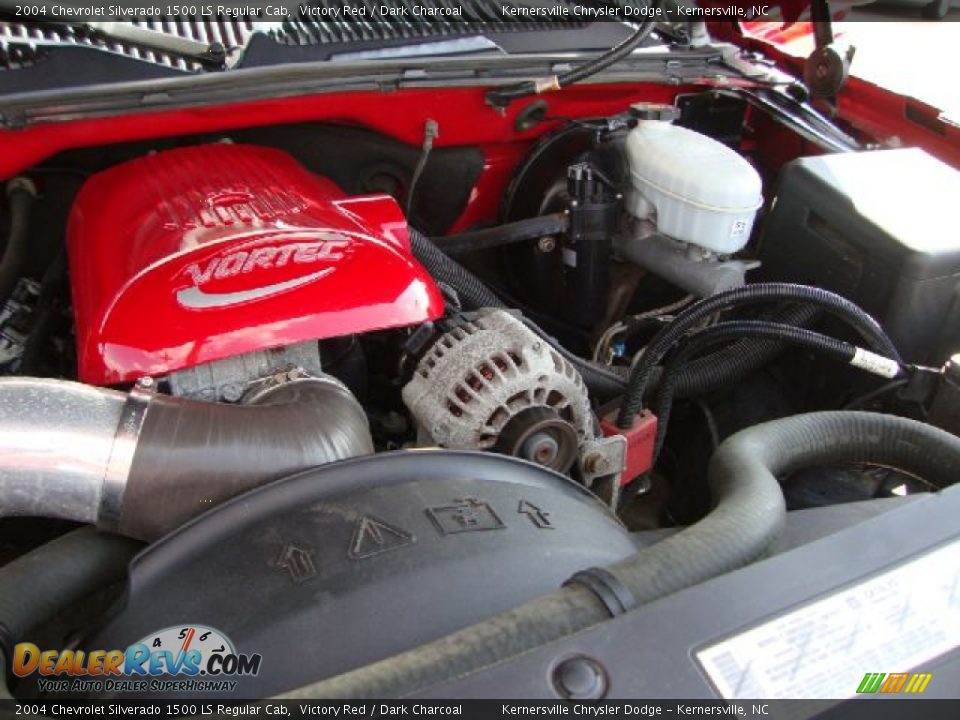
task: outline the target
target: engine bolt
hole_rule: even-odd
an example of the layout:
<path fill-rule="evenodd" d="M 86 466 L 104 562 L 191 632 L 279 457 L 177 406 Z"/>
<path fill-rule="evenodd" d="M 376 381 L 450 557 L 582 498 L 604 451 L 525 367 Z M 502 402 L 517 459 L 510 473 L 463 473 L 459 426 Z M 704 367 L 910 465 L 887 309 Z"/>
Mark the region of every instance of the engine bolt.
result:
<path fill-rule="evenodd" d="M 232 383 L 233 384 L 228 384 L 223 387 L 221 392 L 224 400 L 228 402 L 236 402 L 243 396 L 243 388 L 240 384 Z"/>
<path fill-rule="evenodd" d="M 576 656 L 562 661 L 553 669 L 552 678 L 555 691 L 563 698 L 575 700 L 594 700 L 603 698 L 607 694 L 608 680 L 605 670 L 596 660 L 583 656 Z"/>
<path fill-rule="evenodd" d="M 611 465 L 609 458 L 598 453 L 587 456 L 584 462 L 584 469 L 591 475 L 597 476 L 605 474 L 609 472 Z"/>
<path fill-rule="evenodd" d="M 959 353 L 952 356 L 944 367 L 943 372 L 945 378 L 956 384 L 960 384 L 960 353 Z"/>
<path fill-rule="evenodd" d="M 538 250 L 543 253 L 548 253 L 553 252 L 556 247 L 556 238 L 552 236 L 545 236 L 540 238 L 537 244 Z"/>
<path fill-rule="evenodd" d="M 520 456 L 544 466 L 552 466 L 557 459 L 560 453 L 560 446 L 556 439 L 546 432 L 537 432 L 525 440 L 520 450 Z"/>
<path fill-rule="evenodd" d="M 653 488 L 653 484 L 652 480 L 648 474 L 646 474 L 637 478 L 633 482 L 635 485 L 635 495 L 638 496 L 644 495 L 650 492 Z"/>

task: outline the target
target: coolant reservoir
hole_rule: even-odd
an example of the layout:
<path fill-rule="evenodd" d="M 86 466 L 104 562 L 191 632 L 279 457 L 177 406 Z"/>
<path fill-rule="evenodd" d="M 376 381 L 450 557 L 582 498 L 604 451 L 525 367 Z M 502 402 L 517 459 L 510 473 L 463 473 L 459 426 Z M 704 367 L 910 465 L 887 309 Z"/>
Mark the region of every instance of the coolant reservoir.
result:
<path fill-rule="evenodd" d="M 642 120 L 628 135 L 626 145 L 632 181 L 632 190 L 627 199 L 627 210 L 637 218 L 653 220 L 661 234 L 702 247 L 719 254 L 729 254 L 740 250 L 748 241 L 756 212 L 763 203 L 761 181 L 755 169 L 736 152 L 707 136 L 662 120 Z"/>

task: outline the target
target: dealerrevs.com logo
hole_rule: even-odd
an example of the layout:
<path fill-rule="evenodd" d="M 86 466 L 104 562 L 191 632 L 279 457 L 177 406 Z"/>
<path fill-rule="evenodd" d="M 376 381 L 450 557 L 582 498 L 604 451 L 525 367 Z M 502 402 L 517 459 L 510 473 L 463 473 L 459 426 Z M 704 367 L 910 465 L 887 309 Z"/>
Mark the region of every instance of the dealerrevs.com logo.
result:
<path fill-rule="evenodd" d="M 199 625 L 171 626 L 148 636 L 122 650 L 42 650 L 33 643 L 19 643 L 14 648 L 12 668 L 15 675 L 24 677 L 37 673 L 39 690 L 45 692 L 219 692 L 236 690 L 239 677 L 259 674 L 262 655 L 238 653 L 229 639 L 216 629 Z"/>

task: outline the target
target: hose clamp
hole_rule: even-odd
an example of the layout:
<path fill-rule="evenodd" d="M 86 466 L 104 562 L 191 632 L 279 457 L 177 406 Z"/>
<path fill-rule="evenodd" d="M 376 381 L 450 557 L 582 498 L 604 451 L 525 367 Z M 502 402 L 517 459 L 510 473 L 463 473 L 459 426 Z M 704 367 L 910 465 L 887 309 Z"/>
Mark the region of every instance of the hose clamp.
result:
<path fill-rule="evenodd" d="M 534 86 L 535 94 L 542 94 L 550 92 L 559 91 L 561 87 L 558 76 L 554 75 L 546 78 L 536 79 L 534 82 Z"/>
<path fill-rule="evenodd" d="M 104 476 L 100 500 L 97 525 L 105 531 L 116 532 L 119 528 L 125 490 L 129 477 L 139 437 L 153 394 L 155 384 L 152 378 L 145 377 L 138 381 L 128 395 L 123 405 Z"/>
<path fill-rule="evenodd" d="M 636 608 L 638 603 L 634 595 L 616 575 L 606 569 L 595 567 L 575 573 L 562 585 L 566 587 L 574 584 L 581 585 L 592 591 L 603 603 L 612 617 L 616 617 Z"/>

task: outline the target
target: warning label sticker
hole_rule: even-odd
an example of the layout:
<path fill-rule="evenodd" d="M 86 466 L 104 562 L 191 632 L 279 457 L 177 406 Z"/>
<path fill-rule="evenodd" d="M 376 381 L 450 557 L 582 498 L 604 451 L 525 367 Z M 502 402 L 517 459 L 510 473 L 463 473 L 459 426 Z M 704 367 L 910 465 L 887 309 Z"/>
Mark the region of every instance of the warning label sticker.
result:
<path fill-rule="evenodd" d="M 856 694 L 866 673 L 899 673 L 914 669 L 960 645 L 960 542 L 955 542 L 894 569 L 795 610 L 698 651 L 697 658 L 722 696 L 728 699 L 845 698 Z"/>

